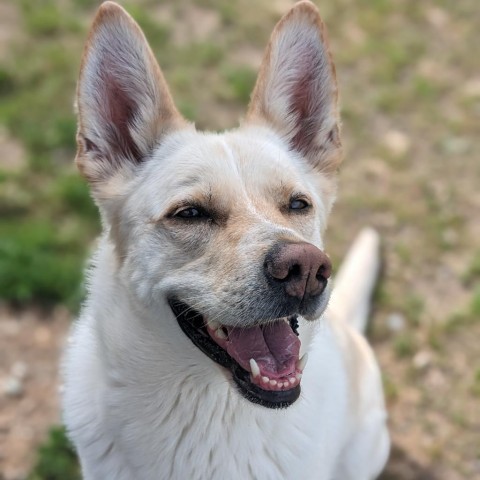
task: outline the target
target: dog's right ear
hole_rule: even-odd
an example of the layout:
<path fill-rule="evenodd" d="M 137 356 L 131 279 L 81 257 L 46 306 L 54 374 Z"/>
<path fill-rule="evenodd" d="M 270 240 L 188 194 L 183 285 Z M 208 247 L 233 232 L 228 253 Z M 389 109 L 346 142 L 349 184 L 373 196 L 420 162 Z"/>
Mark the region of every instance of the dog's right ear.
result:
<path fill-rule="evenodd" d="M 90 181 L 95 197 L 109 196 L 109 185 L 113 181 L 118 188 L 118 180 L 132 176 L 136 167 L 144 161 L 166 134 L 187 124 L 175 107 L 164 78 L 151 50 L 140 28 L 123 8 L 112 2 L 105 2 L 99 9 L 90 32 L 83 57 L 77 91 L 78 125 L 77 141 L 78 147 L 76 162 L 81 172 Z"/>

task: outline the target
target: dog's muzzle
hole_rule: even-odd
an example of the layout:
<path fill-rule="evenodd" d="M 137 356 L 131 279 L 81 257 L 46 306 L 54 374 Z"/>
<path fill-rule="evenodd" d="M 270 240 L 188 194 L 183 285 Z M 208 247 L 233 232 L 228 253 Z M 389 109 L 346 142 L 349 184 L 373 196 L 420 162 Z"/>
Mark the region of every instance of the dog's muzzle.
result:
<path fill-rule="evenodd" d="M 310 318 L 317 318 L 320 310 L 324 309 L 328 300 L 328 280 L 331 274 L 332 267 L 327 255 L 313 245 L 303 242 L 282 242 L 277 244 L 267 253 L 263 266 L 263 276 L 266 292 L 270 296 L 269 307 L 275 316 L 281 314 L 282 318 L 266 319 L 259 310 L 252 313 L 250 326 L 236 327 L 211 320 L 178 299 L 171 299 L 169 303 L 181 328 L 194 344 L 214 361 L 231 370 L 234 380 L 242 394 L 250 401 L 272 408 L 287 407 L 298 399 L 300 392 L 300 383 L 306 358 L 299 359 L 300 345 L 297 328 L 297 314 Z"/>

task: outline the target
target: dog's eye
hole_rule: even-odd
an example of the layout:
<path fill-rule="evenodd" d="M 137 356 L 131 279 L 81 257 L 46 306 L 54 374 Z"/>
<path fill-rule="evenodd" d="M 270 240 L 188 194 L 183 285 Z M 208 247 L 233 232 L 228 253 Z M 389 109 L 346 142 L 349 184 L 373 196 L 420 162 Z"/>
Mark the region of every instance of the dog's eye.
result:
<path fill-rule="evenodd" d="M 188 207 L 180 210 L 176 212 L 174 216 L 177 217 L 185 219 L 200 218 L 204 218 L 209 216 L 204 211 L 199 208 L 195 207 Z"/>
<path fill-rule="evenodd" d="M 310 206 L 308 202 L 302 199 L 294 199 L 290 201 L 289 208 L 291 210 L 302 210 L 307 208 Z"/>

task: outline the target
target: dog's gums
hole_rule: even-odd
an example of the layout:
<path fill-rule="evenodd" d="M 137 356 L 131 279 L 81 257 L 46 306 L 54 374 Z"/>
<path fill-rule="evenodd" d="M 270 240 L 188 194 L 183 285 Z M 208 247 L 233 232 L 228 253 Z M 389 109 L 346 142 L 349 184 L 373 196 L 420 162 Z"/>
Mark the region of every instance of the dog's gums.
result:
<path fill-rule="evenodd" d="M 296 316 L 292 316 L 287 319 L 280 319 L 261 325 L 245 328 L 223 326 L 215 321 L 206 321 L 203 316 L 184 303 L 171 299 L 169 304 L 182 330 L 199 349 L 217 363 L 226 368 L 231 370 L 233 378 L 243 396 L 254 403 L 270 408 L 278 408 L 287 407 L 298 399 L 300 392 L 300 383 L 307 356 L 299 357 L 300 342 L 297 329 L 298 325 Z"/>

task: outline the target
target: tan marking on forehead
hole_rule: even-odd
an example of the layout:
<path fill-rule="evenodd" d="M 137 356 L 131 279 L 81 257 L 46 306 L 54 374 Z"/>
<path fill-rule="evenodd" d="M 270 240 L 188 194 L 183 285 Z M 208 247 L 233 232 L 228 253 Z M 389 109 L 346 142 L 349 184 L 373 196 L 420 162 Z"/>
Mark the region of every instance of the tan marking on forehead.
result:
<path fill-rule="evenodd" d="M 293 240 L 299 237 L 298 233 L 292 228 L 289 221 L 278 209 L 275 205 L 270 205 L 265 203 L 260 206 L 252 204 L 252 202 L 246 202 L 231 209 L 225 229 L 225 236 L 224 240 L 231 246 L 247 242 L 258 243 L 265 243 L 269 245 L 277 239 L 289 239 Z"/>

